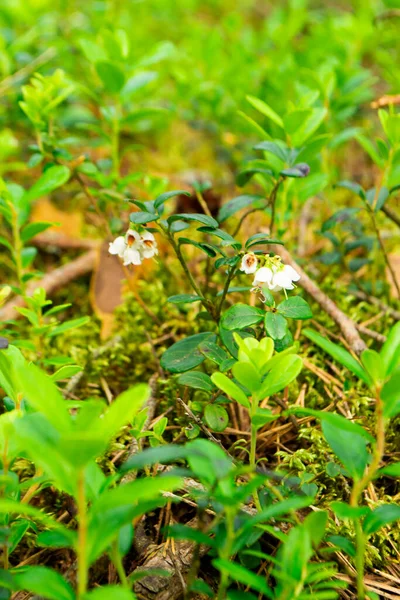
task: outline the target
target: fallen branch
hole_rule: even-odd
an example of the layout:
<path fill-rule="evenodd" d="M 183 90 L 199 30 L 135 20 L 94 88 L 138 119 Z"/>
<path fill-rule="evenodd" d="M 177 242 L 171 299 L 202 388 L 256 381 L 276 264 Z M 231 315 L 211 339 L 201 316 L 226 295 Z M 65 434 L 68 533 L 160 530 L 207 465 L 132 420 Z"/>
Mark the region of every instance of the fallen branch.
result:
<path fill-rule="evenodd" d="M 318 286 L 295 261 L 287 250 L 281 246 L 275 247 L 274 251 L 281 256 L 284 262 L 291 265 L 299 274 L 301 278 L 298 283 L 320 306 L 335 322 L 340 328 L 344 337 L 352 350 L 358 355 L 367 348 L 366 344 L 361 338 L 357 330 L 356 325 L 347 315 L 340 310 L 337 306 Z"/>
<path fill-rule="evenodd" d="M 94 267 L 96 255 L 96 250 L 91 250 L 67 264 L 52 271 L 47 274 L 40 280 L 32 282 L 28 285 L 27 294 L 30 297 L 37 288 L 43 288 L 48 296 L 58 289 L 68 284 L 72 281 L 92 271 Z M 25 306 L 24 298 L 18 297 L 6 303 L 0 311 L 0 320 L 6 321 L 20 318 L 20 314 L 15 308 Z"/>

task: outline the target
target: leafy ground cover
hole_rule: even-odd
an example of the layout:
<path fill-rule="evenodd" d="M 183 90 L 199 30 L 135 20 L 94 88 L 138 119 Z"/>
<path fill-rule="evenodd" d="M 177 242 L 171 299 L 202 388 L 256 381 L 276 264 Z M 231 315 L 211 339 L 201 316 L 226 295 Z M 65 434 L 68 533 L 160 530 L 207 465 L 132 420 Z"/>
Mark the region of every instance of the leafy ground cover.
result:
<path fill-rule="evenodd" d="M 400 136 L 398 38 L 399 7 L 391 0 L 328 4 L 312 0 L 270 2 L 213 0 L 181 2 L 3 0 L 0 9 L 0 219 L 0 322 L 0 541 L 1 547 L 0 598 L 18 600 L 247 599 L 304 600 L 400 598 L 399 537 L 400 292 L 399 243 Z"/>

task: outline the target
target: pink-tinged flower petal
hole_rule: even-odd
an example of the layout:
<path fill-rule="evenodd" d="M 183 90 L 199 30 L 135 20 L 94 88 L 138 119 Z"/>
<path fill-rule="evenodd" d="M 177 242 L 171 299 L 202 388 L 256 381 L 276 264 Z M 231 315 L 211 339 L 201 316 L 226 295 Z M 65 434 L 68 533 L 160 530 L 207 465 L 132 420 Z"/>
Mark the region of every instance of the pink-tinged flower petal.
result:
<path fill-rule="evenodd" d="M 253 253 L 249 253 L 244 255 L 241 262 L 240 270 L 246 273 L 247 274 L 251 274 L 255 272 L 257 270 L 258 262 L 257 258 Z"/>
<path fill-rule="evenodd" d="M 122 236 L 118 237 L 114 240 L 114 241 L 109 244 L 109 253 L 113 255 L 117 255 L 121 257 L 122 259 L 125 250 L 126 248 L 125 238 Z"/>

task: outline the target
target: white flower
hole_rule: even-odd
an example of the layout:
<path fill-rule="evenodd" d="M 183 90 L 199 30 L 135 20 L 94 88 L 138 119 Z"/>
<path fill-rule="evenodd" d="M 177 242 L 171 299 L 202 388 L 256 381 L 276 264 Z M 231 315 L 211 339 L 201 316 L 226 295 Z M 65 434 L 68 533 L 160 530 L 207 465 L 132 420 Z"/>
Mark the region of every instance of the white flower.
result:
<path fill-rule="evenodd" d="M 267 286 L 269 289 L 271 284 L 272 286 L 272 281 L 274 273 L 272 269 L 268 267 L 262 267 L 256 271 L 255 276 L 253 283 L 254 286 L 259 287 Z"/>
<path fill-rule="evenodd" d="M 279 265 L 273 264 L 270 266 L 261 268 L 256 271 L 253 286 L 261 288 L 266 287 L 271 291 L 275 293 L 284 289 L 290 290 L 295 288 L 293 282 L 300 280 L 300 275 L 296 272 L 294 268 L 289 265 Z"/>
<path fill-rule="evenodd" d="M 152 258 L 153 256 L 158 254 L 158 249 L 156 241 L 153 234 L 150 232 L 146 231 L 140 236 L 141 248 L 141 253 L 144 258 Z"/>
<path fill-rule="evenodd" d="M 246 273 L 246 274 L 250 274 L 255 272 L 257 268 L 258 262 L 257 258 L 254 253 L 248 253 L 243 256 L 241 263 L 240 270 Z"/>
<path fill-rule="evenodd" d="M 129 229 L 125 236 L 118 236 L 109 246 L 109 252 L 114 255 L 118 255 L 123 261 L 124 266 L 131 264 L 140 265 L 142 261 L 140 250 L 141 241 L 140 240 L 140 235 L 136 231 Z"/>
<path fill-rule="evenodd" d="M 277 270 L 273 277 L 273 283 L 275 287 L 277 286 L 284 289 L 291 290 L 296 286 L 292 283 L 299 280 L 300 276 L 291 265 L 284 265 L 282 268 Z"/>

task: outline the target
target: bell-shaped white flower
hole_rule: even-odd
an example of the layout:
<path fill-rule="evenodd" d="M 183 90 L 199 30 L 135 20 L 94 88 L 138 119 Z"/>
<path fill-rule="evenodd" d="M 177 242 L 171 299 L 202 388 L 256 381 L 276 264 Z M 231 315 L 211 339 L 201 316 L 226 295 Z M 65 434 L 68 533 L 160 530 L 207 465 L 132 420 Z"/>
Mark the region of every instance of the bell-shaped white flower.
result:
<path fill-rule="evenodd" d="M 253 281 L 253 286 L 260 287 L 266 286 L 270 289 L 272 282 L 274 274 L 272 268 L 268 267 L 262 267 L 256 271 L 254 280 Z"/>
<path fill-rule="evenodd" d="M 109 246 L 109 252 L 114 255 L 118 255 L 123 261 L 124 266 L 128 266 L 129 264 L 140 265 L 142 261 L 140 250 L 141 241 L 139 233 L 134 230 L 129 229 L 125 235 L 117 237 Z"/>
<path fill-rule="evenodd" d="M 288 265 L 284 265 L 284 266 L 276 271 L 273 276 L 273 283 L 274 287 L 279 287 L 282 289 L 291 290 L 296 286 L 292 283 L 299 280 L 300 276 L 292 266 Z M 271 289 L 272 291 L 276 291 Z"/>
<path fill-rule="evenodd" d="M 258 260 L 254 253 L 248 253 L 243 256 L 241 263 L 240 270 L 247 274 L 251 274 L 255 272 L 257 269 L 258 264 Z"/>
<path fill-rule="evenodd" d="M 123 236 L 118 236 L 114 241 L 109 244 L 109 253 L 113 255 L 117 255 L 122 258 L 125 250 L 126 248 L 125 237 Z"/>
<path fill-rule="evenodd" d="M 141 248 L 141 252 L 144 258 L 152 258 L 153 256 L 158 254 L 158 250 L 157 243 L 154 236 L 151 232 L 145 231 L 140 237 Z"/>

